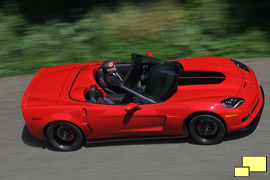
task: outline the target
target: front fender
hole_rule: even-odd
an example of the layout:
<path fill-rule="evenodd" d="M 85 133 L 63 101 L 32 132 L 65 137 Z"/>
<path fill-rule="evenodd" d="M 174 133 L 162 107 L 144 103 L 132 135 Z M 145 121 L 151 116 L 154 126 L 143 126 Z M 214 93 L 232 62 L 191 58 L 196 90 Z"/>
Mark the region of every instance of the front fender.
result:
<path fill-rule="evenodd" d="M 181 101 L 176 101 L 168 103 L 164 103 L 156 104 L 157 109 L 160 115 L 162 116 L 166 116 L 166 121 L 163 126 L 163 129 L 166 135 L 166 131 L 170 134 L 169 132 L 180 135 L 187 135 L 184 130 L 184 125 L 186 120 L 191 115 L 198 112 L 208 112 L 208 114 L 216 114 L 222 118 L 229 112 L 229 109 L 223 106 L 220 102 L 227 97 L 217 97 L 216 98 L 212 98 L 196 99 Z M 224 121 L 225 125 L 227 124 Z"/>

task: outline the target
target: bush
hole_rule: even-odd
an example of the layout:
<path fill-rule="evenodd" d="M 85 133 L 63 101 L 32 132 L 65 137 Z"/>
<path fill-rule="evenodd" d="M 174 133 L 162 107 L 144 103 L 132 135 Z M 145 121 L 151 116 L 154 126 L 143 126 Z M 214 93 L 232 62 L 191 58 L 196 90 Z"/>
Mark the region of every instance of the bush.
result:
<path fill-rule="evenodd" d="M 234 31 L 240 27 L 234 25 L 236 20 L 231 18 L 229 10 L 230 4 L 226 1 L 205 0 L 178 1 L 166 1 L 131 3 L 121 3 L 113 8 L 104 6 L 97 6 L 89 12 L 85 14 L 75 21 L 65 21 L 58 19 L 51 19 L 38 24 L 31 23 L 21 14 L 16 11 L 4 11 L 0 9 L 0 41 L 1 45 L 0 54 L 0 77 L 34 73 L 41 67 L 81 62 L 98 61 L 102 61 L 108 58 L 119 62 L 130 61 L 130 54 L 135 53 L 144 54 L 148 51 L 152 52 L 155 56 L 165 59 L 173 59 L 181 57 L 207 56 L 211 55 L 235 58 L 266 57 L 270 56 L 268 34 L 258 28 L 251 27 L 240 32 Z"/>

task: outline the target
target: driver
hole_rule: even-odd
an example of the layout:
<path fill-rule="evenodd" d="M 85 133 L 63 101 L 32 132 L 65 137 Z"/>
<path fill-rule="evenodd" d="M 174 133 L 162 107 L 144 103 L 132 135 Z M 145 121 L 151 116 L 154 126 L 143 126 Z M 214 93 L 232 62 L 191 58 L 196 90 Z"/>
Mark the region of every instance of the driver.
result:
<path fill-rule="evenodd" d="M 108 59 L 104 61 L 102 66 L 104 73 L 104 80 L 106 83 L 109 89 L 110 89 L 118 94 L 119 93 L 125 93 L 125 92 L 120 86 L 120 85 L 123 81 L 123 76 L 117 69 L 113 62 L 109 59 Z"/>

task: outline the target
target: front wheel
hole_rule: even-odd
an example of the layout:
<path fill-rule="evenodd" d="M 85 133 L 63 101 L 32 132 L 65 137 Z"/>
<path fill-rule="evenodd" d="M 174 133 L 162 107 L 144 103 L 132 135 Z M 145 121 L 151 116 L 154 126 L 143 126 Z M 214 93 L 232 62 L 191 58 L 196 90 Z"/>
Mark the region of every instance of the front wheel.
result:
<path fill-rule="evenodd" d="M 79 128 L 73 124 L 66 122 L 57 122 L 50 125 L 47 130 L 47 137 L 49 142 L 52 146 L 58 150 L 63 151 L 72 151 L 81 148 L 83 140 L 83 136 Z"/>
<path fill-rule="evenodd" d="M 223 139 L 225 135 L 225 127 L 222 121 L 218 118 L 214 116 L 210 115 L 200 115 L 195 117 L 190 121 L 189 126 L 189 135 L 196 141 L 201 144 L 205 144 L 207 145 L 220 143 Z"/>

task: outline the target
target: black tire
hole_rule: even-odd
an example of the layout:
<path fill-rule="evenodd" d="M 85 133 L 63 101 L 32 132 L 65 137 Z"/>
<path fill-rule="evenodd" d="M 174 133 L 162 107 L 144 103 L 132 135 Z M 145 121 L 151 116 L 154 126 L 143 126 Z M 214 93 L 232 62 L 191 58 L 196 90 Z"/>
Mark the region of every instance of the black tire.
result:
<path fill-rule="evenodd" d="M 58 150 L 63 151 L 72 151 L 82 148 L 83 136 L 79 128 L 73 124 L 66 122 L 55 122 L 48 127 L 47 131 L 47 135 L 48 141 L 52 146 Z"/>
<path fill-rule="evenodd" d="M 225 131 L 225 127 L 222 121 L 218 118 L 214 116 L 210 115 L 199 115 L 195 117 L 189 122 L 189 135 L 197 142 L 201 144 L 209 145 L 214 144 L 220 143 L 223 139 L 225 135 L 226 129 Z"/>

